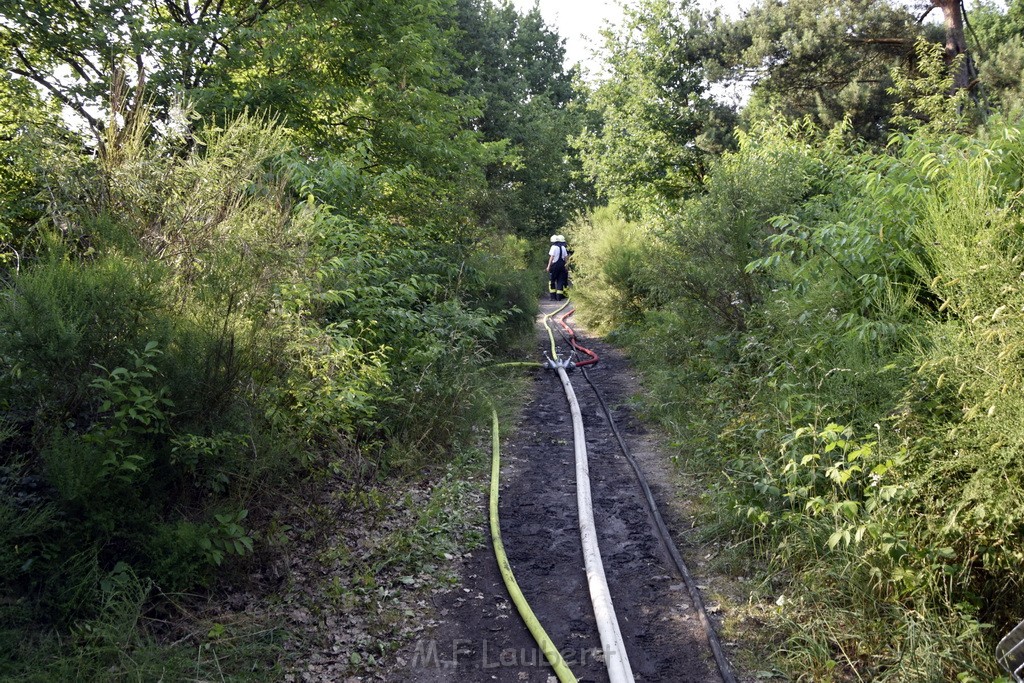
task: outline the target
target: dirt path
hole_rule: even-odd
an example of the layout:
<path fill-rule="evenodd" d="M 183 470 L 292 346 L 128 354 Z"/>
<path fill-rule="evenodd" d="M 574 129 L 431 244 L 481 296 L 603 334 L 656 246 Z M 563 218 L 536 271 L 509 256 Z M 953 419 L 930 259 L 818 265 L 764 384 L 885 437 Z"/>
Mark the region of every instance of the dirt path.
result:
<path fill-rule="evenodd" d="M 608 681 L 586 583 L 577 518 L 571 416 L 556 373 L 538 371 L 530 397 L 516 425 L 503 425 L 500 514 L 503 537 L 513 571 L 534 612 L 580 681 Z M 578 371 L 571 374 L 586 428 L 598 537 L 612 595 L 633 672 L 638 681 L 721 681 L 683 580 L 675 574 L 655 531 L 634 475 L 617 444 L 594 393 Z M 423 683 L 446 681 L 555 681 L 553 674 L 507 595 L 489 544 L 464 561 L 462 585 L 434 598 L 441 622 L 433 632 L 399 650 L 387 680 Z M 617 424 L 659 500 L 664 500 L 663 483 L 669 480 L 669 465 L 651 437 L 624 403 L 636 390 L 636 380 L 623 356 L 599 340 L 587 339 L 583 342 L 602 357 L 589 374 L 609 404 Z M 662 505 L 661 512 L 672 530 L 689 527 L 670 509 Z M 550 346 L 541 323 L 537 323 L 537 358 Z M 676 543 L 686 556 L 685 536 L 674 533 Z M 543 302 L 542 315 L 556 307 L 555 303 Z"/>

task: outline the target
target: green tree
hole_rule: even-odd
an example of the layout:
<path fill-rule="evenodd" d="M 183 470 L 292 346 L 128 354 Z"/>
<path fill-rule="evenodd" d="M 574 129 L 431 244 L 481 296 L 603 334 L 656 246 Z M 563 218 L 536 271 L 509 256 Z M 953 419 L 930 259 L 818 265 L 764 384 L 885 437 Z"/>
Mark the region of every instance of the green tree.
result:
<path fill-rule="evenodd" d="M 1012 0 L 1007 8 L 991 3 L 980 3 L 970 14 L 971 36 L 977 40 L 979 78 L 982 84 L 984 96 L 988 98 L 994 106 L 1008 112 L 1019 112 L 1024 106 L 1024 4 L 1019 0 Z"/>
<path fill-rule="evenodd" d="M 558 230 L 575 211 L 590 203 L 592 193 L 588 185 L 580 182 L 578 156 L 567 141 L 581 130 L 583 111 L 576 105 L 582 95 L 575 83 L 576 69 L 564 69 L 564 41 L 546 25 L 537 7 L 521 15 L 509 1 L 496 6 L 488 0 L 458 0 L 455 9 L 458 35 L 455 72 L 464 80 L 463 92 L 481 103 L 481 110 L 471 123 L 486 142 L 507 142 L 506 154 L 488 165 L 486 170 L 489 191 L 477 208 L 483 221 L 495 227 L 534 236 Z"/>
<path fill-rule="evenodd" d="M 151 111 L 162 128 L 185 127 L 248 109 L 264 111 L 287 121 L 311 155 L 323 160 L 322 169 L 343 184 L 352 206 L 367 206 L 369 192 L 385 213 L 440 215 L 451 223 L 455 215 L 439 206 L 460 207 L 482 182 L 481 168 L 487 153 L 467 123 L 477 110 L 458 90 L 459 82 L 448 59 L 449 33 L 440 27 L 451 8 L 445 0 L 380 2 L 345 0 L 310 3 L 294 0 L 226 1 L 214 3 L 153 2 L 104 0 L 87 4 L 64 0 L 25 1 L 0 3 L 0 49 L 8 74 L 31 81 L 85 121 L 102 156 L 120 139 L 107 130 L 109 123 Z M 201 118 L 181 116 L 192 110 Z"/>
<path fill-rule="evenodd" d="M 884 140 L 895 97 L 889 91 L 892 84 L 890 69 L 912 60 L 914 41 L 921 31 L 910 12 L 883 0 L 791 0 L 787 2 L 765 1 L 753 7 L 746 16 L 730 28 L 738 72 L 753 82 L 752 102 L 746 113 L 748 118 L 770 118 L 780 114 L 793 121 L 808 116 L 816 123 L 828 129 L 849 118 L 854 133 L 871 140 Z"/>
<path fill-rule="evenodd" d="M 695 3 L 664 0 L 644 0 L 636 6 L 627 8 L 623 28 L 605 33 L 609 76 L 597 85 L 588 105 L 601 119 L 600 127 L 587 129 L 574 141 L 582 156 L 584 168 L 602 195 L 623 205 L 630 213 L 678 200 L 699 187 L 712 157 L 724 148 L 735 112 L 714 100 L 709 91 L 706 63 L 719 53 L 714 31 L 718 18 L 702 14 Z"/>
<path fill-rule="evenodd" d="M 101 147 L 104 143 L 105 106 L 113 106 L 109 99 L 120 78 L 131 82 L 121 95 L 131 101 L 120 104 L 125 111 L 141 107 L 143 97 L 155 99 L 158 111 L 165 114 L 173 102 L 206 85 L 238 52 L 237 47 L 255 38 L 253 29 L 289 0 L 226 0 L 216 3 L 128 0 L 100 0 L 84 3 L 68 0 L 30 0 L 24 3 L 5 0 L 0 5 L 0 51 L 7 71 L 34 83 L 84 120 Z"/>
<path fill-rule="evenodd" d="M 53 149 L 70 145 L 76 142 L 76 136 L 64 129 L 57 106 L 44 100 L 33 85 L 27 81 L 0 73 L 0 153 L 0 267 L 9 266 L 17 269 L 30 231 L 44 214 L 48 198 L 45 191 L 46 159 Z"/>
<path fill-rule="evenodd" d="M 283 485 L 321 465 L 352 481 L 450 456 L 468 432 L 479 397 L 479 368 L 532 319 L 532 294 L 519 240 L 490 238 L 474 223 L 472 209 L 487 187 L 483 169 L 500 155 L 506 142 L 484 143 L 472 124 L 480 110 L 454 70 L 452 4 L 444 0 L 219 2 L 31 0 L 22 4 L 0 0 L 0 182 L 0 409 L 0 522 L 0 564 L 14 570 L 0 577 L 0 677 L 13 677 L 37 663 L 17 647 L 39 623 L 64 628 L 104 614 L 112 585 L 129 576 L 135 589 L 120 633 L 127 644 L 152 582 L 169 592 L 208 587 L 232 557 L 260 550 L 259 517 L 245 512 L 274 501 Z M 106 657 L 77 657 L 79 679 L 122 676 Z"/>

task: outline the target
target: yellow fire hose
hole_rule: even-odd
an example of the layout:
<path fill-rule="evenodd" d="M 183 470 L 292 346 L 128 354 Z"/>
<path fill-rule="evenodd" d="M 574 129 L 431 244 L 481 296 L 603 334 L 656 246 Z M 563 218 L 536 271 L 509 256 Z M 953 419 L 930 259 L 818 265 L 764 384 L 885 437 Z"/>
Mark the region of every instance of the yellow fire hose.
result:
<path fill-rule="evenodd" d="M 552 361 L 557 361 L 557 354 L 555 338 L 550 326 L 549 322 L 552 317 L 566 308 L 570 304 L 569 300 L 567 300 L 560 307 L 545 315 L 544 318 L 544 325 L 550 339 L 551 351 L 551 357 Z"/>
<path fill-rule="evenodd" d="M 560 653 L 539 622 L 521 591 L 511 569 L 502 541 L 498 513 L 499 478 L 500 470 L 500 445 L 498 417 L 496 410 L 492 407 L 492 458 L 490 500 L 490 527 L 495 554 L 504 583 L 520 615 L 553 669 L 560 683 L 576 683 L 577 679 L 568 667 Z"/>
<path fill-rule="evenodd" d="M 632 683 L 633 677 L 607 585 L 596 539 L 590 495 L 586 450 L 580 411 L 564 368 L 559 363 L 555 338 L 549 323 L 550 319 L 569 305 L 568 299 L 564 304 L 544 317 L 544 324 L 550 338 L 552 367 L 557 367 L 572 412 L 577 466 L 577 494 L 580 511 L 581 538 L 591 596 L 611 683 Z M 500 446 L 499 423 L 496 409 L 492 407 L 492 460 L 489 508 L 490 512 L 490 527 L 495 555 L 505 585 L 521 617 L 554 671 L 560 683 L 577 682 L 576 678 L 531 609 L 513 574 L 502 542 L 498 511 L 500 468 Z M 538 367 L 536 363 L 504 363 L 499 367 L 526 366 Z"/>

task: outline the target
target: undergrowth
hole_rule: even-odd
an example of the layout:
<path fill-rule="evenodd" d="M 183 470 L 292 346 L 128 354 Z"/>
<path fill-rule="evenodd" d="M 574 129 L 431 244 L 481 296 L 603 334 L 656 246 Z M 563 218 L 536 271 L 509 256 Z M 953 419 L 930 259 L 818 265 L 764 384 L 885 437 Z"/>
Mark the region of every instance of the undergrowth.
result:
<path fill-rule="evenodd" d="M 286 541 L 278 511 L 290 490 L 309 478 L 333 476 L 342 490 L 356 490 L 446 465 L 484 423 L 491 359 L 509 351 L 532 322 L 537 286 L 526 270 L 526 240 L 485 235 L 426 215 L 418 225 L 382 217 L 371 207 L 346 205 L 332 187 L 317 185 L 315 164 L 297 151 L 287 128 L 265 117 L 244 114 L 225 122 L 206 121 L 193 138 L 153 135 L 144 116 L 124 118 L 117 149 L 90 159 L 72 145 L 49 149 L 41 182 L 51 199 L 44 215 L 21 236 L 17 260 L 4 260 L 0 289 L 0 534 L 0 676 L 14 680 L 199 679 L 254 675 L 274 678 L 283 637 L 278 624 L 203 626 L 179 643 L 162 621 L 187 620 L 193 596 L 216 586 L 243 580 L 255 565 L 270 563 Z M 432 544 L 441 546 L 445 529 L 433 529 Z M 409 567 L 425 564 L 423 557 L 409 557 Z"/>
<path fill-rule="evenodd" d="M 715 164 L 701 193 L 667 216 L 650 216 L 642 229 L 600 212 L 572 232 L 594 244 L 575 255 L 581 314 L 608 328 L 643 370 L 650 392 L 645 409 L 669 428 L 679 447 L 676 457 L 707 484 L 705 530 L 733 550 L 726 553 L 731 570 L 754 577 L 752 599 L 784 637 L 761 645 L 776 650 L 775 668 L 794 680 L 990 680 L 997 676 L 994 643 L 1024 615 L 1019 589 L 1023 555 L 1020 380 L 1021 226 L 1022 129 L 994 119 L 977 135 L 940 133 L 927 127 L 893 136 L 887 149 L 852 151 L 841 130 L 825 138 L 809 127 L 766 128 L 741 139 L 740 149 Z M 603 255 L 621 242 L 624 265 Z"/>

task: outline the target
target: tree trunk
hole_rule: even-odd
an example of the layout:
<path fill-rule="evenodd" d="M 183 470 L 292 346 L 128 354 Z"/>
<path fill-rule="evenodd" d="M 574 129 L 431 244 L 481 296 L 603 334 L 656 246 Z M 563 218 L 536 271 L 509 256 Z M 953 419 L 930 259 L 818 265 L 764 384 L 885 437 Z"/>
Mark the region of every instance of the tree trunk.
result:
<path fill-rule="evenodd" d="M 963 89 L 972 89 L 977 73 L 973 60 L 968 50 L 964 28 L 964 19 L 961 0 L 931 0 L 932 5 L 941 9 L 943 13 L 946 32 L 946 42 L 945 47 L 947 59 L 951 62 L 960 55 L 964 55 L 963 60 L 954 78 L 953 88 L 954 92 Z"/>

